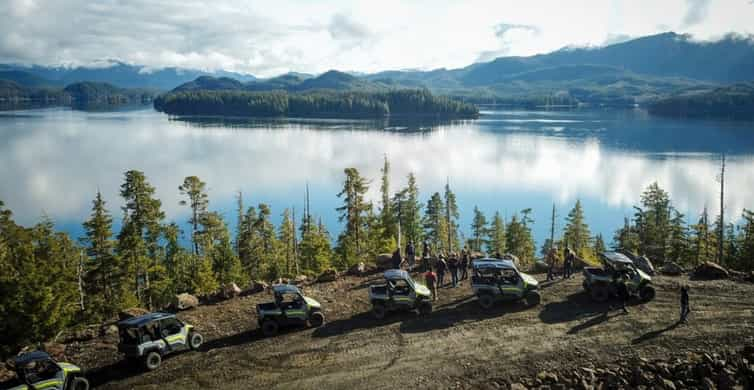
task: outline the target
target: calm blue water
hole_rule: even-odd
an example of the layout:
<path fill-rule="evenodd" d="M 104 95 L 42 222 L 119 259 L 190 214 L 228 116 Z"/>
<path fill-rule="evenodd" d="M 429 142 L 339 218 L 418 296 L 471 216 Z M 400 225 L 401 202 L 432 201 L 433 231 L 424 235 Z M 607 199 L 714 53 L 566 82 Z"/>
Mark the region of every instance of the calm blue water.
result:
<path fill-rule="evenodd" d="M 151 109 L 92 113 L 60 109 L 0 112 L 0 197 L 23 224 L 34 224 L 44 213 L 54 219 L 59 227 L 78 237 L 97 188 L 102 191 L 118 221 L 122 202 L 118 194 L 124 170 L 142 169 L 156 189 L 169 219 L 184 223 L 188 216 L 186 207 L 179 205 L 179 186 L 185 176 L 196 175 L 208 183 L 211 208 L 222 212 L 232 227 L 235 221 L 235 194 L 242 190 L 247 206 L 263 202 L 270 204 L 277 223 L 284 207 L 294 207 L 300 216 L 307 181 L 310 187 L 312 211 L 326 223 L 335 237 L 341 228 L 334 209 L 339 205 L 338 194 L 345 167 L 355 167 L 372 180 L 370 198 L 377 200 L 383 155 L 391 160 L 393 189 L 404 186 L 408 172 L 416 173 L 423 201 L 449 181 L 457 194 L 466 235 L 475 204 L 490 217 L 497 209 L 508 217 L 521 209 L 532 208 L 538 243 L 548 236 L 552 203 L 558 208 L 557 230 L 575 201 L 581 198 L 592 233 L 602 233 L 607 240 L 639 201 L 641 191 L 654 180 L 671 193 L 675 206 L 695 221 L 705 204 L 715 214 L 719 209 L 717 173 L 720 153 L 728 153 L 726 218 L 738 218 L 743 207 L 754 209 L 754 127 L 753 123 L 657 119 L 640 110 L 547 112 L 543 111 L 485 111 L 479 120 L 442 123 L 414 123 L 328 120 L 190 121 L 174 120 Z"/>

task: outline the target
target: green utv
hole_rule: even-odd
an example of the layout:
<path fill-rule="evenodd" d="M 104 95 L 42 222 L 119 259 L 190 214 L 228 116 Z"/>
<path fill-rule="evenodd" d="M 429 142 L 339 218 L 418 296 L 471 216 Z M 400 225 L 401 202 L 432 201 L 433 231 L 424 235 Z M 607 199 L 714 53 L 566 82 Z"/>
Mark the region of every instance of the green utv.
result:
<path fill-rule="evenodd" d="M 320 327 L 325 323 L 325 318 L 319 302 L 309 297 L 304 296 L 298 287 L 287 284 L 273 285 L 272 288 L 274 298 L 274 302 L 265 303 L 257 305 L 258 324 L 264 335 L 268 337 L 276 335 L 282 327 L 299 326 L 303 326 Z"/>
<path fill-rule="evenodd" d="M 376 319 L 383 319 L 389 311 L 407 310 L 409 311 L 418 310 L 419 313 L 424 315 L 432 313 L 431 293 L 429 289 L 425 286 L 414 281 L 408 272 L 396 269 L 392 269 L 384 273 L 385 284 L 373 285 L 369 287 L 369 299 L 372 305 L 372 312 Z"/>
<path fill-rule="evenodd" d="M 146 369 L 151 371 L 156 369 L 160 366 L 163 356 L 188 349 L 196 350 L 200 347 L 203 341 L 202 335 L 195 331 L 192 325 L 185 324 L 173 314 L 156 312 L 137 317 L 131 318 L 118 322 L 120 340 L 117 348 L 129 360 L 140 360 Z"/>
<path fill-rule="evenodd" d="M 80 368 L 70 363 L 57 362 L 47 353 L 43 351 L 35 351 L 22 354 L 11 361 L 11 366 L 15 370 L 17 378 L 15 386 L 10 388 L 14 390 L 40 389 L 57 390 L 89 390 L 89 383 L 82 373 Z"/>
<path fill-rule="evenodd" d="M 478 300 L 481 307 L 486 310 L 491 309 L 496 302 L 505 301 L 523 301 L 530 306 L 538 305 L 541 299 L 538 289 L 539 283 L 534 277 L 519 271 L 512 260 L 486 259 L 480 259 L 472 261 L 473 274 L 471 280 L 471 287 Z"/>
<path fill-rule="evenodd" d="M 636 266 L 633 261 L 621 253 L 613 252 L 600 253 L 600 258 L 603 264 L 603 268 L 586 267 L 583 271 L 584 278 L 583 282 L 583 286 L 586 292 L 589 293 L 592 299 L 597 302 L 605 302 L 612 296 L 616 296 L 617 292 L 615 280 L 619 274 L 625 273 L 627 278 L 626 285 L 628 291 L 630 295 L 638 297 L 641 301 L 646 302 L 651 301 L 655 296 L 655 290 L 652 284 L 652 278 Z"/>

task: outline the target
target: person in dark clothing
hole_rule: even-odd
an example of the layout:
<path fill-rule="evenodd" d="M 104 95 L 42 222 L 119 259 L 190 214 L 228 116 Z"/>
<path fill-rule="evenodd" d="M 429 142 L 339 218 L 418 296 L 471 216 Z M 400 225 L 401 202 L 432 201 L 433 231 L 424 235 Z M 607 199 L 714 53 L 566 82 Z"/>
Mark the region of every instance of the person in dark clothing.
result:
<path fill-rule="evenodd" d="M 431 256 L 431 252 L 428 240 L 424 240 L 422 250 L 422 260 L 425 271 L 429 271 L 431 268 L 430 262 Z"/>
<path fill-rule="evenodd" d="M 501 260 L 502 258 L 502 256 L 498 250 L 495 254 L 495 258 Z"/>
<path fill-rule="evenodd" d="M 574 262 L 575 255 L 572 249 L 568 248 L 567 251 L 564 261 L 563 278 L 565 279 L 569 279 L 572 275 L 572 270 Z"/>
<path fill-rule="evenodd" d="M 451 280 L 453 288 L 458 286 L 458 273 L 459 261 L 458 257 L 456 253 L 451 253 L 449 257 L 448 263 L 448 267 L 451 275 Z"/>
<path fill-rule="evenodd" d="M 621 302 L 621 306 L 622 310 L 625 314 L 629 313 L 627 306 L 627 304 L 629 297 L 629 293 L 627 285 L 627 274 L 626 270 L 616 270 L 613 276 L 613 281 L 617 295 Z"/>
<path fill-rule="evenodd" d="M 413 242 L 414 241 L 409 241 L 409 243 L 407 244 L 405 252 L 408 264 L 408 267 L 409 271 L 413 270 L 413 269 L 415 265 L 415 248 Z"/>
<path fill-rule="evenodd" d="M 402 259 L 400 251 L 398 247 L 393 253 L 392 257 L 392 261 L 393 269 L 400 269 L 401 263 L 402 263 Z"/>
<path fill-rule="evenodd" d="M 459 266 L 461 274 L 460 276 L 460 280 L 464 280 L 468 278 L 468 274 L 469 260 L 470 257 L 468 249 L 464 249 L 461 253 L 461 258 Z"/>
<path fill-rule="evenodd" d="M 556 264 L 559 262 L 557 251 L 558 248 L 552 247 L 548 253 L 547 258 L 548 271 L 547 276 L 547 281 L 554 280 L 554 273 Z"/>
<path fill-rule="evenodd" d="M 437 269 L 437 286 L 441 288 L 444 284 L 444 279 L 445 273 L 448 267 L 447 263 L 445 260 L 443 255 L 441 254 L 438 259 L 436 267 Z"/>
<path fill-rule="evenodd" d="M 681 307 L 680 316 L 679 322 L 686 324 L 687 322 L 687 317 L 690 311 L 689 302 L 689 296 L 688 292 L 689 290 L 688 286 L 681 286 L 680 303 Z"/>

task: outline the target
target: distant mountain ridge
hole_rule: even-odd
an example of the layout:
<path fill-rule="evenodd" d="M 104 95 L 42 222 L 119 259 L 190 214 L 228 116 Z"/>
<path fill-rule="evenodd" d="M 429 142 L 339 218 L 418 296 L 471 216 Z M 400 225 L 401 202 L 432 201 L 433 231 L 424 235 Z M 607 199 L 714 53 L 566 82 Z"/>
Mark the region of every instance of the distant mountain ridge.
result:
<path fill-rule="evenodd" d="M 395 70 L 363 75 L 332 70 L 316 76 L 299 73 L 290 73 L 266 79 L 258 79 L 253 76 L 226 72 L 206 72 L 173 68 L 150 71 L 142 67 L 120 63 L 101 68 L 76 68 L 24 67 L 0 65 L 0 79 L 13 81 L 23 86 L 38 88 L 46 83 L 59 86 L 79 81 L 107 82 L 121 88 L 145 87 L 179 91 L 216 90 L 263 91 L 281 90 L 296 92 L 312 90 L 347 90 L 380 91 L 410 88 L 426 88 L 436 93 L 482 102 L 529 102 L 533 104 L 571 104 L 580 103 L 629 105 L 651 101 L 676 94 L 712 89 L 727 84 L 754 80 L 754 43 L 750 37 L 729 35 L 715 42 L 698 42 L 689 36 L 670 32 L 635 39 L 598 48 L 567 48 L 549 53 L 525 57 L 501 57 L 488 62 L 473 64 L 459 69 L 411 70 Z"/>

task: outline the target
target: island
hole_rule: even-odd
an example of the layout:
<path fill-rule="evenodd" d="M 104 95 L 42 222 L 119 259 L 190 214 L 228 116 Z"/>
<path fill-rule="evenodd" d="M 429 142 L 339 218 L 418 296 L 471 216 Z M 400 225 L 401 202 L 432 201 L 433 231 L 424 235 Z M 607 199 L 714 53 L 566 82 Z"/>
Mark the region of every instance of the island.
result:
<path fill-rule="evenodd" d="M 741 120 L 754 120 L 754 83 L 739 83 L 702 92 L 692 93 L 676 94 L 656 101 L 648 105 L 648 111 L 653 115 L 673 117 L 696 118 L 715 118 Z"/>
<path fill-rule="evenodd" d="M 281 91 L 213 90 L 175 90 L 157 97 L 154 101 L 154 107 L 159 111 L 178 116 L 233 116 L 256 117 L 307 117 L 330 118 L 377 118 L 398 116 L 403 117 L 429 117 L 449 119 L 470 119 L 479 117 L 479 110 L 475 105 L 447 97 L 434 95 L 428 89 L 402 89 L 382 92 L 343 91 L 325 90 L 297 92 Z"/>

